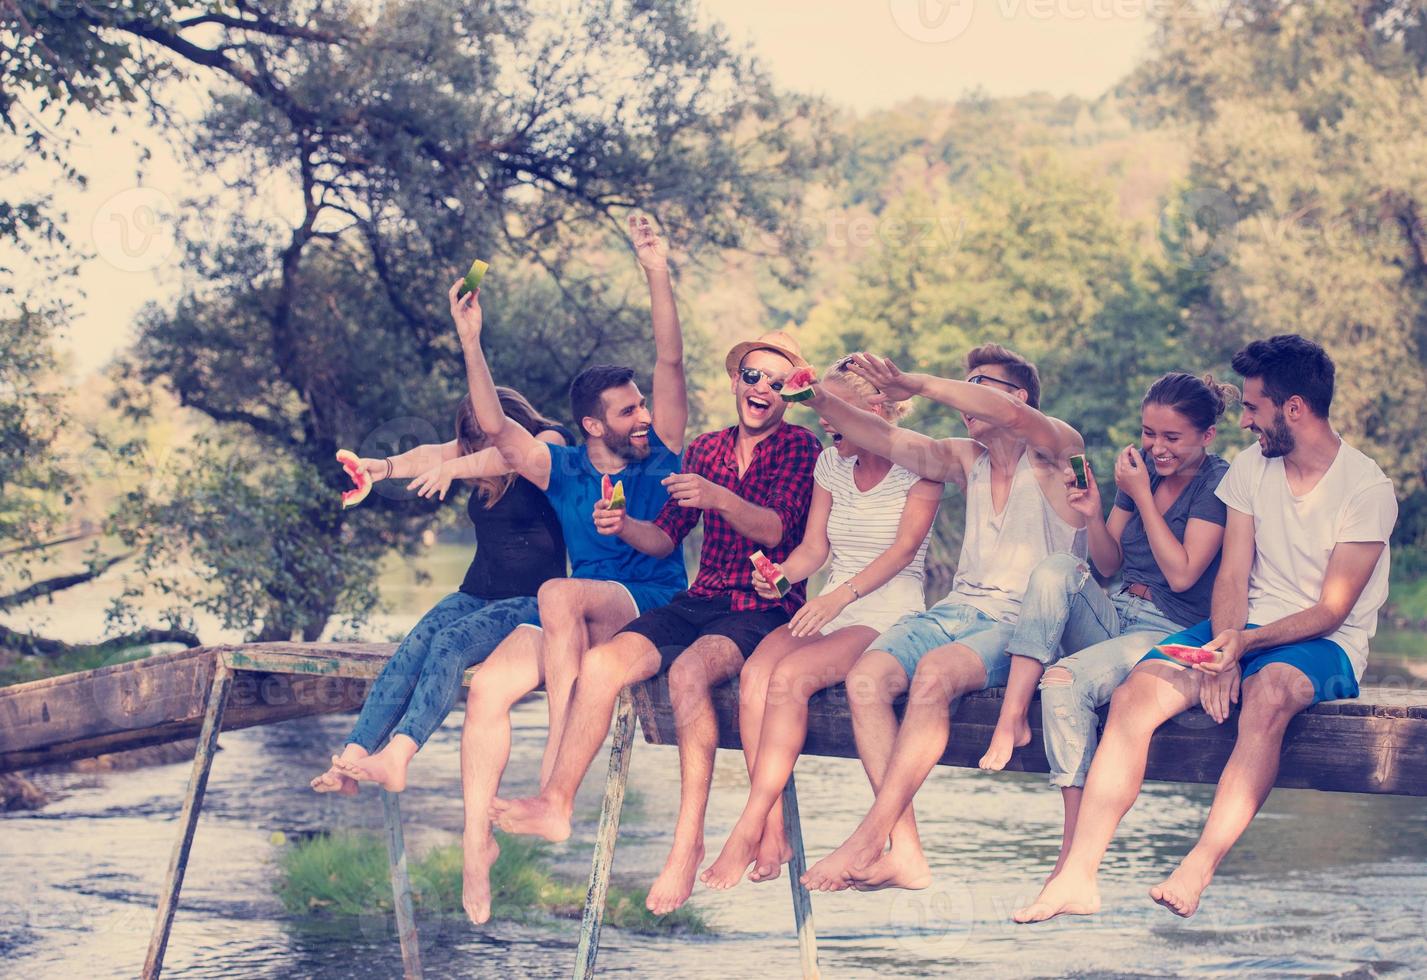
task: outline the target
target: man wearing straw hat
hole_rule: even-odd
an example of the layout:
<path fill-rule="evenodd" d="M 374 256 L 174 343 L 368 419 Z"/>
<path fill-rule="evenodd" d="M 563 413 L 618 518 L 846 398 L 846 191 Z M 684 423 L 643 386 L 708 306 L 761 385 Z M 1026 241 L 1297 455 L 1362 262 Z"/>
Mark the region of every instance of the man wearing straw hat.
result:
<path fill-rule="evenodd" d="M 725 359 L 737 414 L 737 425 L 699 435 L 685 451 L 684 470 L 663 480 L 671 497 L 653 521 L 637 521 L 622 510 L 596 507 L 595 521 L 602 533 L 615 535 L 642 552 L 658 556 L 673 552 L 702 517 L 704 533 L 698 573 L 692 585 L 668 604 L 639 616 L 608 642 L 589 649 L 584 659 L 553 770 L 538 797 L 494 803 L 491 816 L 503 830 L 559 841 L 569 837 L 574 794 L 604 740 L 620 689 L 667 670 L 680 751 L 681 799 L 671 854 L 649 893 L 647 905 L 656 915 L 671 912 L 687 900 L 704 854 L 703 825 L 718 741 L 711 689 L 740 673 L 744 660 L 767 634 L 787 621 L 806 599 L 801 582 L 781 600 L 764 600 L 753 588 L 751 554 L 759 550 L 781 563 L 802 538 L 820 442 L 809 430 L 783 422 L 786 404 L 779 394 L 788 375 L 807 364 L 790 335 L 774 332 L 734 346 Z"/>

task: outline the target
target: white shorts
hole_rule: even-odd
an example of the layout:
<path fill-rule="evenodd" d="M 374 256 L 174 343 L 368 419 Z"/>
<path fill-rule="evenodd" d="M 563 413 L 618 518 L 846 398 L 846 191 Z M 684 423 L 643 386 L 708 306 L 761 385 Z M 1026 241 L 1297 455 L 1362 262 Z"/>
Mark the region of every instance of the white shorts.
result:
<path fill-rule="evenodd" d="M 845 627 L 864 626 L 872 629 L 879 635 L 907 614 L 926 610 L 922 580 L 898 576 L 873 592 L 853 601 L 838 616 L 823 627 L 819 633 L 825 636 Z M 844 580 L 828 581 L 821 594 L 829 593 L 840 586 Z"/>

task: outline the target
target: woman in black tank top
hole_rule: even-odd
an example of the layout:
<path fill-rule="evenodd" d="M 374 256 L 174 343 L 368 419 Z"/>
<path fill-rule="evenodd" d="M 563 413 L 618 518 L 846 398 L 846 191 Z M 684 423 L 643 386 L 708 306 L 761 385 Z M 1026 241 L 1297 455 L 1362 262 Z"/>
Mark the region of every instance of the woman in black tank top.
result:
<path fill-rule="evenodd" d="M 408 763 L 454 705 L 465 669 L 483 661 L 508 634 L 522 624 L 538 625 L 537 593 L 542 582 L 566 575 L 566 558 L 563 536 L 556 515 L 542 491 L 509 470 L 497 449 L 488 445 L 466 397 L 461 400 L 456 419 L 457 438 L 445 444 L 422 446 L 387 460 L 361 459 L 372 480 L 415 477 L 408 486 L 426 496 L 438 493 L 443 500 L 453 478 L 474 484 L 466 509 L 476 530 L 477 550 L 459 590 L 443 598 L 410 631 L 376 679 L 340 756 L 333 756 L 331 768 L 310 782 L 315 791 L 355 794 L 358 781 L 372 781 L 393 792 L 404 790 Z M 522 395 L 510 388 L 497 388 L 505 414 L 542 440 L 563 445 L 574 444 L 573 436 L 566 428 L 540 415 Z"/>

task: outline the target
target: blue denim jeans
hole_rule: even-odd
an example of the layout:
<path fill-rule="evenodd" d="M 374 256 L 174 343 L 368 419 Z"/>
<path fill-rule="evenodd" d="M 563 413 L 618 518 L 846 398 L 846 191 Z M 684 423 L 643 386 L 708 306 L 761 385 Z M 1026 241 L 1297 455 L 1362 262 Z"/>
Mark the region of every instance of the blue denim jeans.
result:
<path fill-rule="evenodd" d="M 409 632 L 375 680 L 347 741 L 374 752 L 389 734 L 405 734 L 421 746 L 439 726 L 454 705 L 465 669 L 484 661 L 497 645 L 519 625 L 538 623 L 538 606 L 535 596 L 486 601 L 458 591 L 440 600 Z"/>
<path fill-rule="evenodd" d="M 1068 670 L 1072 680 L 1043 678 L 1040 687 L 1044 744 L 1053 786 L 1083 786 L 1098 740 L 1097 708 L 1108 702 L 1114 690 L 1152 646 L 1183 626 L 1169 619 L 1152 601 L 1122 592 L 1111 598 L 1093 579 L 1086 561 L 1064 553 L 1049 556 L 1032 571 L 1009 652 Z M 1061 658 L 1062 649 L 1073 653 Z"/>

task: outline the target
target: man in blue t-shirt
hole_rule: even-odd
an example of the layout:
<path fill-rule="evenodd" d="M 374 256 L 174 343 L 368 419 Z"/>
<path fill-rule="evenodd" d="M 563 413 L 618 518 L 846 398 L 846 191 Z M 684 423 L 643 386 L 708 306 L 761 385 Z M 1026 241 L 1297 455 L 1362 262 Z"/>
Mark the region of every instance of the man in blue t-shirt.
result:
<path fill-rule="evenodd" d="M 466 819 L 464 842 L 464 906 L 473 923 L 482 924 L 490 915 L 489 869 L 498 854 L 487 813 L 509 755 L 511 705 L 544 683 L 551 717 L 541 782 L 552 765 L 581 657 L 590 646 L 605 641 L 640 614 L 665 604 L 688 585 L 682 555 L 678 549 L 660 558 L 641 553 L 617 537 L 597 532 L 593 518 L 604 506 L 602 484 L 606 477 L 621 482 L 628 515 L 652 521 L 669 497 L 661 480 L 679 470 L 688 411 L 681 334 L 665 249 L 645 218 L 630 218 L 632 241 L 649 285 L 655 349 L 652 413 L 635 381 L 633 368 L 596 364 L 577 375 L 570 388 L 572 414 L 584 441 L 579 447 L 556 446 L 540 440 L 504 416 L 480 344 L 481 312 L 476 293 L 460 299 L 452 286 L 452 314 L 460 333 L 476 420 L 516 473 L 545 491 L 559 519 L 571 565 L 571 578 L 548 580 L 539 591 L 540 626 L 520 626 L 486 659 L 470 688 L 463 736 L 462 777 Z"/>

